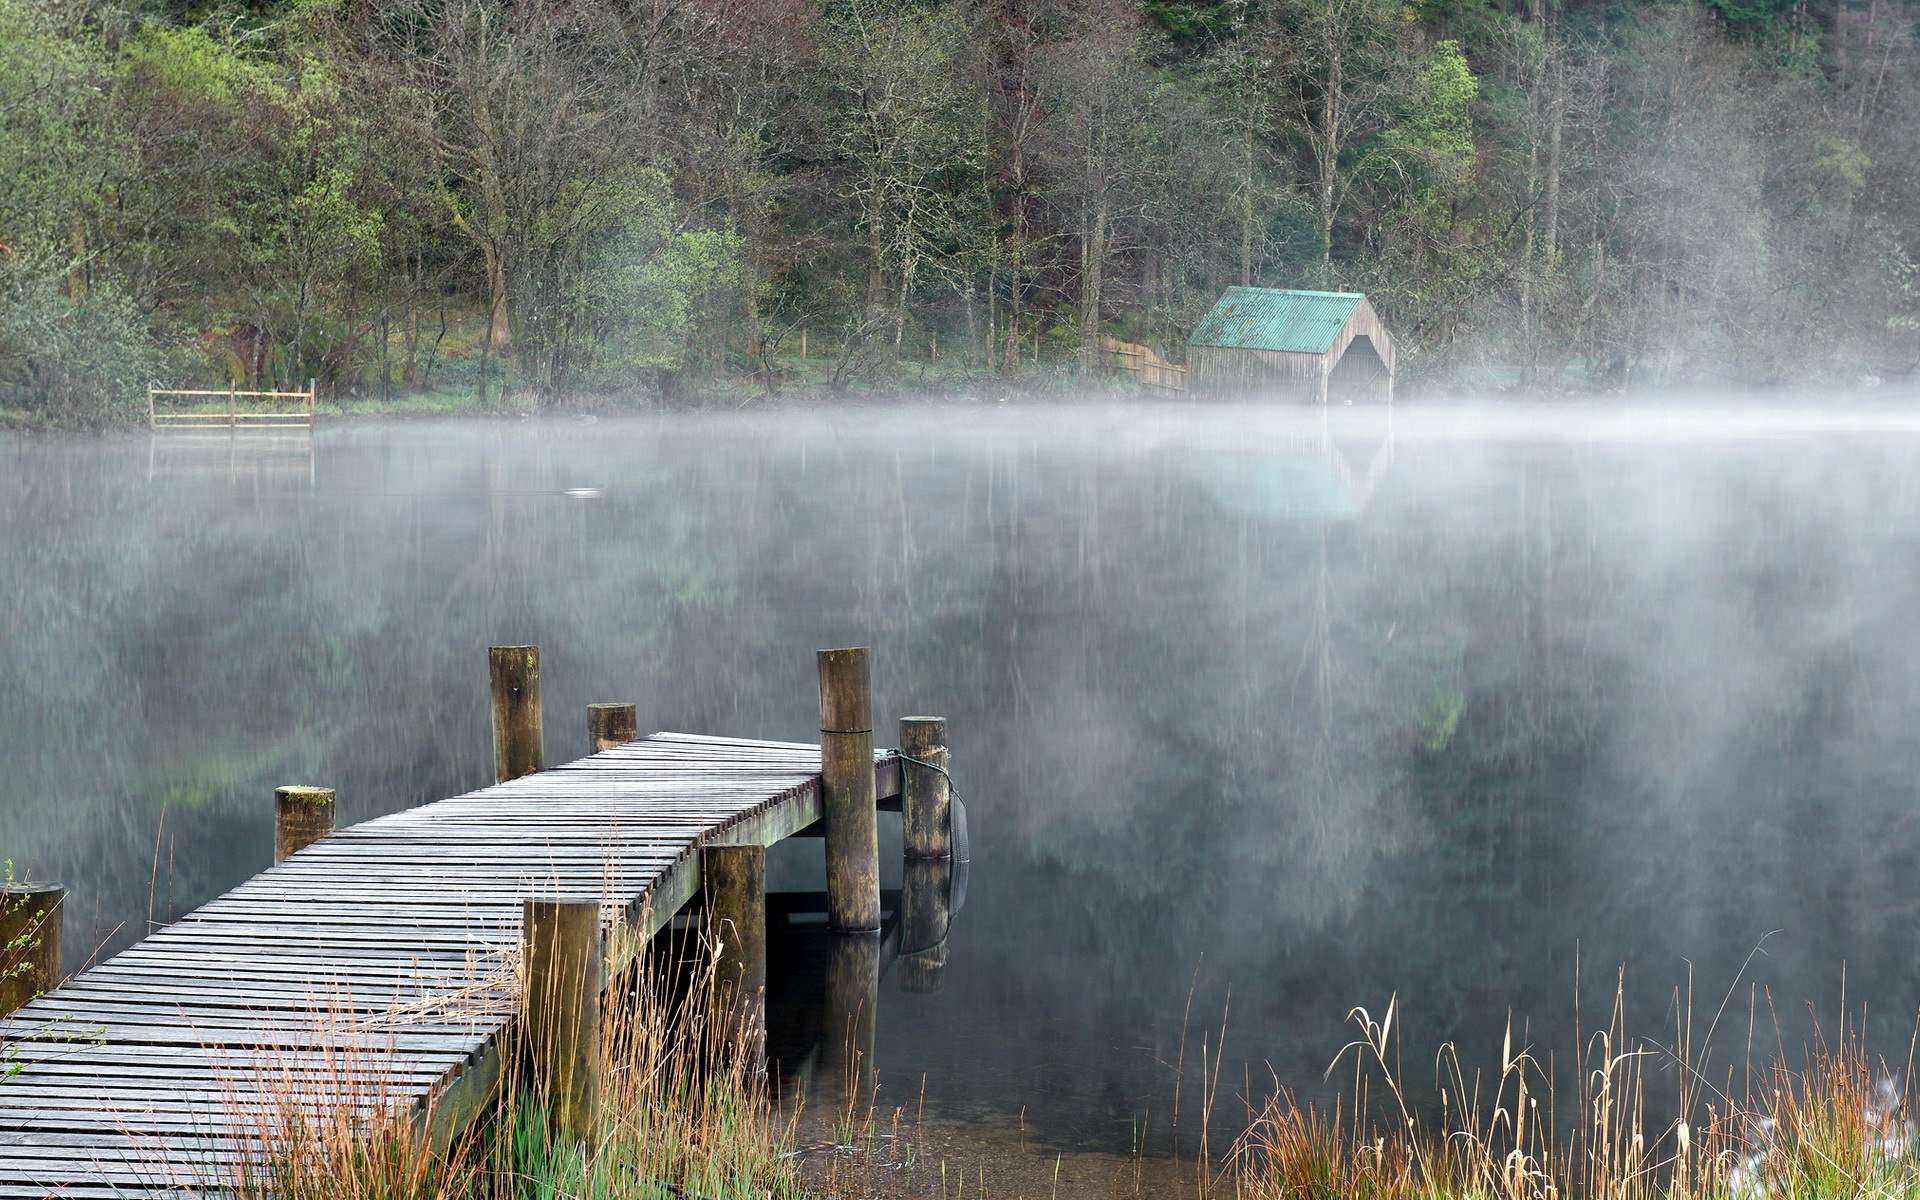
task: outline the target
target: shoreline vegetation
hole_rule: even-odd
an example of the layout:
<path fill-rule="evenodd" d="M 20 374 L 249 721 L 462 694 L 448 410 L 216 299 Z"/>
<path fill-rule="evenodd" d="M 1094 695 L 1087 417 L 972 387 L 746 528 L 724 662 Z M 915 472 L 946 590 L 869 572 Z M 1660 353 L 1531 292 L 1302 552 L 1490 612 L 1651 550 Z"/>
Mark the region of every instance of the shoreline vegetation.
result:
<path fill-rule="evenodd" d="M 892 389 L 945 368 L 1018 382 L 1038 369 L 1092 387 L 1105 377 L 1101 338 L 1135 342 L 1179 362 L 1188 331 L 1230 284 L 1364 291 L 1392 330 L 1409 387 L 1549 393 L 1911 379 L 1920 362 L 1920 0 L 719 0 L 578 6 L 482 0 L 275 0 L 127 5 L 90 0 L 0 0 L 0 408 L 43 425 L 94 427 L 133 423 L 146 384 L 285 389 L 316 379 L 325 397 L 436 397 L 456 366 L 518 398 L 648 395 L 672 407 L 778 391 L 796 339 L 826 392 Z"/>
<path fill-rule="evenodd" d="M 1603 1026 L 1581 1039 L 1571 1090 L 1556 1090 L 1553 1059 L 1507 1034 L 1498 1063 L 1476 1070 L 1449 1044 L 1434 1059 L 1438 1105 L 1413 1101 L 1397 1043 L 1395 1001 L 1377 1019 L 1361 1008 L 1351 1015 L 1358 1035 L 1333 1058 L 1327 1077 L 1351 1073 L 1344 1097 L 1307 1103 L 1275 1079 L 1260 1097 L 1246 1092 L 1244 1130 L 1223 1146 L 1211 1144 L 1209 1125 L 1224 1098 L 1220 1042 L 1179 1053 L 1198 1067 L 1198 1145 L 1174 1161 L 1148 1158 L 1143 1145 L 1095 1189 L 1108 1199 L 1187 1196 L 1194 1200 L 1829 1200 L 1920 1195 L 1920 1128 L 1914 1123 L 1913 1051 L 1899 1064 L 1871 1058 L 1856 1025 L 1843 1023 L 1830 1041 L 1817 1029 L 1799 1067 L 1788 1066 L 1785 1045 L 1766 1050 L 1758 993 L 1751 997 L 1742 1060 L 1718 1067 L 1707 1050 L 1728 1006 L 1698 1032 L 1690 993 L 1676 992 L 1671 1042 L 1636 1039 L 1625 1030 L 1623 985 Z M 320 1074 L 288 1072 L 278 1105 L 243 1117 L 254 1162 L 234 1191 L 239 1200 L 808 1200 L 894 1196 L 1025 1200 L 1087 1194 L 1084 1178 L 1040 1180 L 989 1161 L 950 1162 L 914 1111 L 883 1106 L 852 1080 L 833 1097 L 783 1107 L 773 1096 L 750 1037 L 715 1004 L 712 953 L 636 970 L 609 993 L 599 1136 L 577 1145 L 557 1138 L 511 1055 L 496 1100 L 449 1150 L 435 1152 L 406 1118 L 382 1118 L 378 1072 L 349 1055 Z"/>

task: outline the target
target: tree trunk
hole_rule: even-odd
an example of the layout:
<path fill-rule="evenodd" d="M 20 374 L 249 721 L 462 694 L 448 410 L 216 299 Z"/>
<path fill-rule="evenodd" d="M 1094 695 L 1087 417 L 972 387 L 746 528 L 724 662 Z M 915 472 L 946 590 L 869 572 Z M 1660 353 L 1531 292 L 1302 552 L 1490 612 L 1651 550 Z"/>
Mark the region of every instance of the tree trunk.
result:
<path fill-rule="evenodd" d="M 1086 258 L 1082 300 L 1082 374 L 1090 378 L 1097 356 L 1102 305 L 1103 273 L 1109 216 L 1107 201 L 1104 194 L 1093 212 L 1090 234 L 1086 244 Z"/>
<path fill-rule="evenodd" d="M 1559 50 L 1550 46 L 1552 89 L 1549 111 L 1548 144 L 1543 245 L 1545 259 L 1549 264 L 1557 257 L 1564 129 L 1566 116 L 1565 73 Z"/>

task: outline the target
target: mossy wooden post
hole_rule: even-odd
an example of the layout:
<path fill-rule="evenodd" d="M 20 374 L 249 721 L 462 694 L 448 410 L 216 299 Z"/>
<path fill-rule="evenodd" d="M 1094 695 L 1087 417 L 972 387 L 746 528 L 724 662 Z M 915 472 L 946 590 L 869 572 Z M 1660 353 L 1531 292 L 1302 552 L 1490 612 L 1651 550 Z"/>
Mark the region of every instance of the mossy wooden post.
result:
<path fill-rule="evenodd" d="M 588 705 L 588 718 L 591 753 L 596 753 L 637 740 L 637 709 L 633 703 L 601 703 Z"/>
<path fill-rule="evenodd" d="M 908 859 L 943 859 L 951 857 L 950 788 L 945 772 L 948 756 L 944 740 L 945 724 L 944 718 L 919 716 L 902 718 L 899 729 L 903 799 L 904 850 Z"/>
<path fill-rule="evenodd" d="M 765 848 L 756 845 L 710 845 L 702 848 L 702 871 L 707 927 L 718 946 L 715 976 L 714 1017 L 725 1026 L 739 1031 L 758 1070 L 764 1067 L 764 995 L 767 967 L 766 951 Z"/>
<path fill-rule="evenodd" d="M 827 884 L 830 929 L 843 933 L 879 931 L 881 922 L 876 799 L 868 653 L 865 647 L 821 650 L 817 654 L 821 725 L 823 798 Z"/>
<path fill-rule="evenodd" d="M 539 648 L 535 646 L 506 646 L 489 648 L 493 723 L 497 781 L 503 782 L 545 769 L 539 686 Z"/>
<path fill-rule="evenodd" d="M 62 946 L 62 913 L 65 888 L 57 884 L 12 881 L 0 893 L 0 1016 L 10 1013 L 59 983 Z"/>
<path fill-rule="evenodd" d="M 905 864 L 901 897 L 901 928 L 899 946 L 899 982 L 904 991 L 925 993 L 939 990 L 944 981 L 944 970 L 948 957 L 947 938 L 951 917 L 950 906 L 953 866 L 950 858 L 934 859 L 909 859 Z"/>
<path fill-rule="evenodd" d="M 524 991 L 522 1001 L 527 1070 L 538 1102 L 547 1108 L 552 1132 L 564 1142 L 577 1143 L 597 1138 L 600 1083 L 600 1042 L 603 948 L 598 899 L 531 898 L 524 901 L 522 939 Z"/>
<path fill-rule="evenodd" d="M 283 786 L 276 789 L 274 794 L 275 816 L 274 864 L 278 865 L 306 846 L 331 834 L 335 828 L 336 794 L 333 789 L 303 786 Z"/>
<path fill-rule="evenodd" d="M 818 1082 L 827 1089 L 829 1100 L 858 1120 L 872 1099 L 873 1066 L 881 957 L 881 938 L 867 934 L 839 934 L 831 937 Z"/>

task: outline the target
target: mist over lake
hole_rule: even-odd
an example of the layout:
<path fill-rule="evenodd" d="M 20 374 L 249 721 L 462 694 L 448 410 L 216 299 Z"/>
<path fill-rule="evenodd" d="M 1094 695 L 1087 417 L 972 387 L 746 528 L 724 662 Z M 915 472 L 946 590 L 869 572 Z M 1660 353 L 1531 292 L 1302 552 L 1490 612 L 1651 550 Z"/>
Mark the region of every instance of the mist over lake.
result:
<path fill-rule="evenodd" d="M 1027 1137 L 1060 1148 L 1127 1150 L 1143 1117 L 1161 1149 L 1186 1016 L 1188 1106 L 1202 1059 L 1224 1063 L 1220 1120 L 1275 1084 L 1317 1095 L 1356 1005 L 1378 1014 L 1395 997 L 1409 1065 L 1456 1039 L 1467 1059 L 1496 1060 L 1510 1013 L 1523 1042 L 1572 1048 L 1576 994 L 1588 1026 L 1604 1018 L 1621 965 L 1637 1031 L 1670 1039 L 1672 991 L 1692 984 L 1701 1027 L 1732 991 L 1717 1038 L 1743 1059 L 1749 1006 L 1791 1052 L 1809 1035 L 1808 1002 L 1829 1020 L 1864 1008 L 1868 1040 L 1900 1058 L 1920 995 L 1920 824 L 1918 418 L 1895 410 L 1479 408 L 1341 412 L 1237 408 L 958 407 L 322 427 L 297 449 L 132 438 L 0 441 L 0 843 L 18 874 L 66 882 L 69 969 L 268 867 L 274 785 L 335 786 L 345 825 L 491 782 L 485 647 L 541 645 L 550 762 L 586 753 L 585 704 L 630 699 L 648 730 L 815 740 L 815 648 L 872 646 L 878 742 L 908 713 L 943 715 L 972 836 L 972 871 L 941 991 L 913 995 L 887 982 L 878 1017 L 882 1101 L 960 1122 L 1023 1116 Z M 820 888 L 819 843 L 776 847 L 769 887 Z M 898 817 L 886 817 L 882 857 L 897 885 Z"/>

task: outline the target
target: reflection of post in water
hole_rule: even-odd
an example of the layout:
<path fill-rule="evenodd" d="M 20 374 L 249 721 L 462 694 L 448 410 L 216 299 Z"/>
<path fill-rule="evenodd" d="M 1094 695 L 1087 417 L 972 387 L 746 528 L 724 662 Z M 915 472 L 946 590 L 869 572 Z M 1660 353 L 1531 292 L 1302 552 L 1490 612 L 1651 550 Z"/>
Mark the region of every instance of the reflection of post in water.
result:
<path fill-rule="evenodd" d="M 952 859 L 909 859 L 905 865 L 900 902 L 899 963 L 899 985 L 907 992 L 928 993 L 939 990 L 944 981 L 944 969 L 948 958 L 947 933 L 951 917 L 950 898 L 954 867 Z"/>
<path fill-rule="evenodd" d="M 823 1103 L 822 1110 L 857 1119 L 872 1102 L 875 1079 L 874 1056 L 879 981 L 882 963 L 882 935 L 875 933 L 832 933 L 826 982 L 819 1067 L 815 1074 L 817 1095 Z"/>

